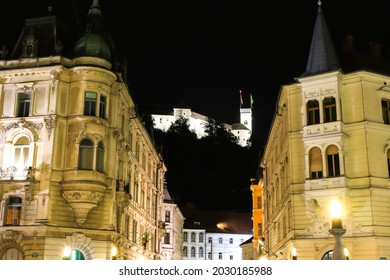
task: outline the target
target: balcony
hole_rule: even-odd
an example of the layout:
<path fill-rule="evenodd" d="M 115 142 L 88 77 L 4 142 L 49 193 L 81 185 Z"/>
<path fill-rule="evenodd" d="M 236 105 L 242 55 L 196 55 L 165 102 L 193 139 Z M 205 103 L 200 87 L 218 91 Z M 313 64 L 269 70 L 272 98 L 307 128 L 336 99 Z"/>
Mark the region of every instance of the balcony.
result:
<path fill-rule="evenodd" d="M 342 127 L 342 125 L 340 121 L 335 121 L 337 122 L 321 123 L 322 124 L 308 125 L 303 127 L 303 137 L 323 136 L 337 133 L 341 133 Z"/>

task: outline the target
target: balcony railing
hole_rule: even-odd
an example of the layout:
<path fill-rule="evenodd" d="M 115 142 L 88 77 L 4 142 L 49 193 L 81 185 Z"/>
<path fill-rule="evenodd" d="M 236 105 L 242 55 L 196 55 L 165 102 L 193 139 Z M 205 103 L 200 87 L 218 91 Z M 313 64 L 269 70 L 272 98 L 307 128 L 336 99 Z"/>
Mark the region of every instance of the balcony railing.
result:
<path fill-rule="evenodd" d="M 4 169 L 0 167 L 0 180 L 26 180 L 30 179 L 34 177 L 33 172 L 34 172 L 33 168 L 29 167 L 22 167 L 10 166 Z"/>

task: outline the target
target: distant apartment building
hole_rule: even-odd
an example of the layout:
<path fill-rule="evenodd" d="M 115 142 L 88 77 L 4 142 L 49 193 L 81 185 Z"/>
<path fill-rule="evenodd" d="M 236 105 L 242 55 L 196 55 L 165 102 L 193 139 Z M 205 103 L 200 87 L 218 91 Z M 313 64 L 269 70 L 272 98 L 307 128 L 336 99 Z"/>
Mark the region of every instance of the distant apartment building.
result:
<path fill-rule="evenodd" d="M 164 199 L 161 216 L 163 221 L 164 233 L 163 237 L 161 241 L 161 255 L 163 260 L 180 260 L 184 257 L 182 256 L 183 250 L 183 227 L 185 218 L 181 212 L 180 209 L 171 197 L 165 184 L 164 189 Z"/>
<path fill-rule="evenodd" d="M 185 207 L 183 211 L 186 217 L 184 228 L 183 241 L 183 259 L 192 260 L 243 260 L 241 244 L 252 237 L 252 225 L 250 213 L 244 213 L 225 211 L 213 211 L 201 210 L 191 207 Z"/>

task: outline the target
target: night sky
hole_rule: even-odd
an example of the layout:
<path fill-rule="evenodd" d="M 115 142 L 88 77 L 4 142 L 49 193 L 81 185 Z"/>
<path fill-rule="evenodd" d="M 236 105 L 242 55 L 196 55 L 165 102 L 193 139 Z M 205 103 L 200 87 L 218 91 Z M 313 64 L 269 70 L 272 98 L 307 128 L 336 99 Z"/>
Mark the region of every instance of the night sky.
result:
<path fill-rule="evenodd" d="M 128 77 L 129 87 L 137 104 L 172 105 L 185 101 L 194 111 L 230 124 L 239 122 L 239 89 L 243 90 L 244 101 L 249 103 L 249 93 L 254 99 L 253 117 L 254 133 L 265 141 L 273 117 L 276 100 L 281 85 L 290 83 L 305 70 L 313 29 L 318 7 L 316 0 L 289 1 L 285 0 L 273 1 L 232 0 L 139 1 L 99 0 L 103 16 L 103 29 L 111 34 L 117 45 L 117 49 L 126 55 L 128 64 Z M 383 44 L 383 52 L 387 55 L 389 51 L 390 34 L 388 14 L 390 10 L 390 1 L 382 0 L 360 1 L 322 0 L 322 8 L 336 48 L 340 49 L 346 35 L 354 35 L 356 48 L 367 51 L 369 42 L 375 40 Z M 11 52 L 26 18 L 48 15 L 48 5 L 53 7 L 53 14 L 57 14 L 77 33 L 85 32 L 85 18 L 92 0 L 43 0 L 39 1 L 17 1 L 7 2 L 7 7 L 2 9 L 0 20 L 1 28 L 0 45 L 6 44 Z"/>

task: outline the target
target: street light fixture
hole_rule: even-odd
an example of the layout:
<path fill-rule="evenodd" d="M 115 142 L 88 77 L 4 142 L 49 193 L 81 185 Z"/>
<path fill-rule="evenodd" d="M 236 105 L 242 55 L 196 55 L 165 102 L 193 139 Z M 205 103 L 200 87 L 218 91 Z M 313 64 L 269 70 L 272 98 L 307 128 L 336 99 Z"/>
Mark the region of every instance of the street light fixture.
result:
<path fill-rule="evenodd" d="M 345 234 L 346 230 L 342 227 L 341 210 L 341 205 L 339 201 L 338 200 L 334 200 L 331 204 L 332 227 L 329 231 L 335 238 L 335 243 L 332 256 L 332 260 L 346 260 L 346 257 L 343 245 L 342 244 L 342 236 Z"/>
<path fill-rule="evenodd" d="M 71 250 L 71 248 L 67 246 L 65 248 L 64 246 L 63 253 L 63 260 L 70 260 Z"/>
<path fill-rule="evenodd" d="M 291 251 L 292 259 L 293 260 L 297 260 L 297 251 L 295 247 L 293 247 Z"/>
<path fill-rule="evenodd" d="M 111 248 L 111 256 L 112 260 L 116 260 L 117 253 L 117 249 L 115 246 Z"/>

